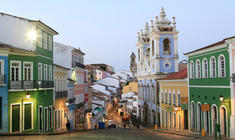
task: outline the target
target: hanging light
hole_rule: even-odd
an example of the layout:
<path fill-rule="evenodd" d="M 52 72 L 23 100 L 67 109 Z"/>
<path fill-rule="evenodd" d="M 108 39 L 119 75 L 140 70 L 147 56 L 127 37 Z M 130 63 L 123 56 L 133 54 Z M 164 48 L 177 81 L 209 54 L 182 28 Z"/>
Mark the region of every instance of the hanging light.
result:
<path fill-rule="evenodd" d="M 224 98 L 221 94 L 220 99 L 221 102 L 224 101 Z"/>
<path fill-rule="evenodd" d="M 26 95 L 27 100 L 28 99 L 30 98 L 30 94 L 28 92 Z"/>

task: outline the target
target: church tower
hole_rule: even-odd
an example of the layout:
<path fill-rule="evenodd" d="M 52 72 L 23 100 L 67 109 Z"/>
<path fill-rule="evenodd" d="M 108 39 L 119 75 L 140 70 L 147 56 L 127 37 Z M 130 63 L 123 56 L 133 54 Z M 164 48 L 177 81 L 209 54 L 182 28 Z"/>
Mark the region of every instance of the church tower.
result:
<path fill-rule="evenodd" d="M 137 47 L 137 69 L 138 91 L 138 96 L 139 112 L 138 116 L 140 117 L 142 122 L 147 125 L 151 125 L 155 124 L 160 125 L 159 119 L 160 113 L 159 95 L 159 91 L 158 79 L 162 78 L 168 75 L 178 71 L 178 32 L 176 29 L 176 24 L 175 17 L 172 18 L 172 22 L 166 18 L 166 14 L 165 13 L 164 8 L 162 8 L 158 18 L 158 16 L 155 17 L 155 21 L 151 20 L 150 25 L 146 21 L 145 27 L 138 32 L 138 40 L 136 45 Z"/>
<path fill-rule="evenodd" d="M 136 76 L 137 68 L 136 60 L 136 56 L 133 51 L 130 57 L 130 71 L 134 74 L 132 75 Z"/>

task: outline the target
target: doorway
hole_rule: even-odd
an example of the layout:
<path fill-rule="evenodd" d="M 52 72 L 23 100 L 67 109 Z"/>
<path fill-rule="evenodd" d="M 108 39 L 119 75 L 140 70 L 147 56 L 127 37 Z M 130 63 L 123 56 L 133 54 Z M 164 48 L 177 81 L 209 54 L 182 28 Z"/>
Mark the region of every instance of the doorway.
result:
<path fill-rule="evenodd" d="M 221 107 L 220 112 L 220 119 L 221 117 L 220 122 L 221 120 L 220 124 L 221 122 L 221 135 L 227 136 L 227 113 L 225 107 Z"/>
<path fill-rule="evenodd" d="M 212 134 L 216 133 L 215 132 L 216 125 L 218 120 L 217 117 L 218 119 L 217 114 L 217 107 L 214 105 L 213 104 L 211 111 L 212 115 L 211 113 L 212 117 Z"/>
<path fill-rule="evenodd" d="M 43 130 L 43 107 L 39 107 L 39 131 L 42 132 Z"/>
<path fill-rule="evenodd" d="M 11 126 L 12 128 L 12 132 L 19 132 L 20 130 L 20 104 L 16 104 L 18 105 L 12 105 L 12 122 Z"/>
<path fill-rule="evenodd" d="M 188 129 L 188 110 L 184 110 L 184 129 Z"/>
<path fill-rule="evenodd" d="M 206 131 L 207 134 L 209 134 L 209 111 L 205 111 L 204 114 L 204 127 Z"/>
<path fill-rule="evenodd" d="M 191 104 L 191 129 L 196 130 L 196 129 L 195 125 L 196 127 L 195 123 L 195 119 L 196 121 L 195 116 L 195 106 L 193 101 Z"/>
<path fill-rule="evenodd" d="M 201 132 L 202 128 L 201 123 L 201 105 L 202 104 L 198 103 L 197 108 L 197 125 L 198 123 L 197 131 Z"/>

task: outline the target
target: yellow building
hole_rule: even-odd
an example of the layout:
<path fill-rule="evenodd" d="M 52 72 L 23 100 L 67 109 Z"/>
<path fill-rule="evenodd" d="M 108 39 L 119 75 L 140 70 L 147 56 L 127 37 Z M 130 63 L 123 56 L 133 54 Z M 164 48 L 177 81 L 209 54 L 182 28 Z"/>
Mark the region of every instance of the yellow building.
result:
<path fill-rule="evenodd" d="M 54 130 L 58 132 L 59 131 L 66 131 L 67 115 L 68 111 L 69 111 L 67 106 L 68 104 L 68 99 L 67 101 L 68 95 L 68 85 L 67 76 L 69 69 L 65 68 L 61 66 L 57 65 L 54 64 L 54 79 L 55 83 L 54 98 L 54 105 L 55 109 L 54 114 Z"/>
<path fill-rule="evenodd" d="M 136 82 L 131 82 L 127 85 L 123 86 L 122 92 L 123 94 L 127 93 L 132 92 L 138 93 L 138 83 Z"/>
<path fill-rule="evenodd" d="M 161 109 L 160 114 L 160 122 L 161 128 L 170 129 L 180 130 L 184 130 L 189 128 L 188 115 L 188 88 L 187 73 L 187 69 L 185 69 L 181 71 L 168 76 L 160 80 L 159 79 L 160 91 L 159 89 L 160 95 L 160 107 Z"/>

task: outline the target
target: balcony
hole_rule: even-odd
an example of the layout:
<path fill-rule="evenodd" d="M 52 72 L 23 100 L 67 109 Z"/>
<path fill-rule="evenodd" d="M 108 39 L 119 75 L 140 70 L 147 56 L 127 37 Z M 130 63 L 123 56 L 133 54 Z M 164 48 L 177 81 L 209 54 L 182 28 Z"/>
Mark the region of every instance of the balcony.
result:
<path fill-rule="evenodd" d="M 5 74 L 1 74 L 0 77 L 0 84 L 6 84 L 6 75 Z"/>
<path fill-rule="evenodd" d="M 18 81 L 10 81 L 9 88 L 10 89 L 28 89 L 43 88 L 53 88 L 54 86 L 54 82 L 52 81 L 35 81 L 33 80 L 29 81 L 25 81 L 22 80 Z"/>
<path fill-rule="evenodd" d="M 72 67 L 76 67 L 85 68 L 85 65 L 78 62 L 73 62 L 72 65 Z"/>
<path fill-rule="evenodd" d="M 64 91 L 56 91 L 55 94 L 55 99 L 63 98 L 66 97 L 67 99 L 68 95 L 68 91 L 66 90 Z"/>

